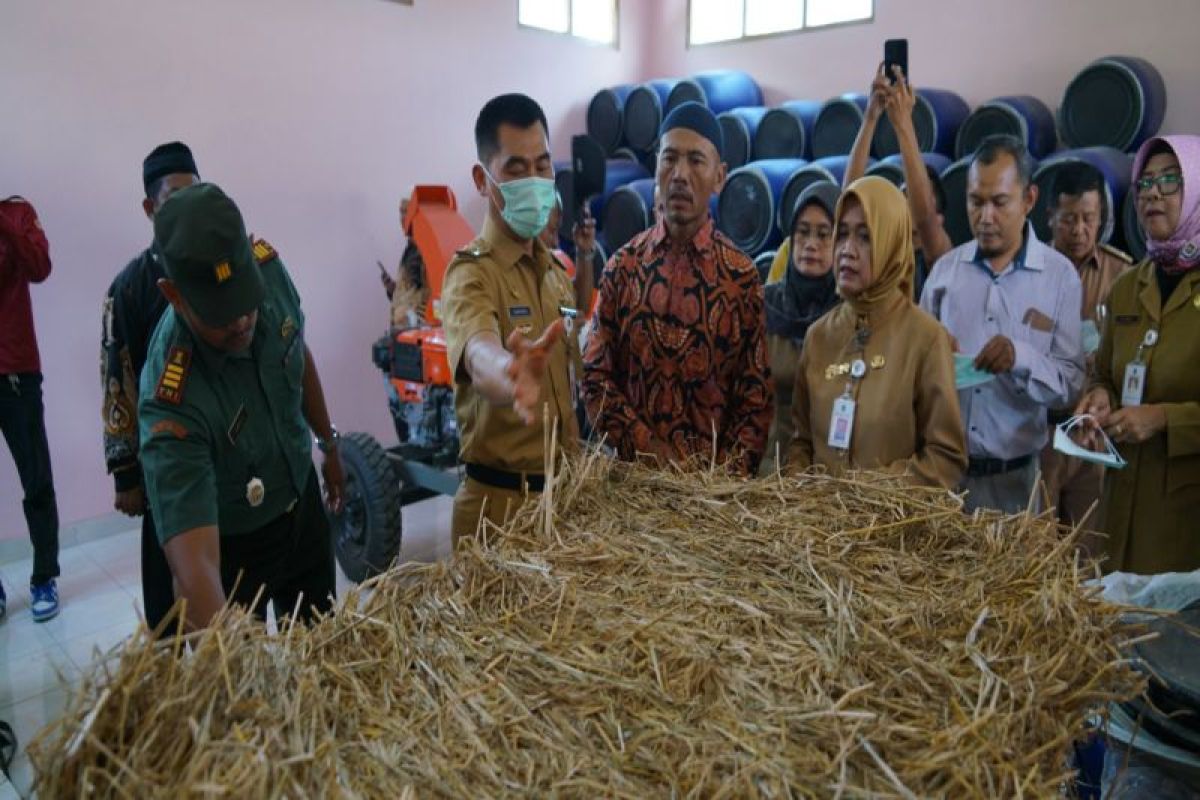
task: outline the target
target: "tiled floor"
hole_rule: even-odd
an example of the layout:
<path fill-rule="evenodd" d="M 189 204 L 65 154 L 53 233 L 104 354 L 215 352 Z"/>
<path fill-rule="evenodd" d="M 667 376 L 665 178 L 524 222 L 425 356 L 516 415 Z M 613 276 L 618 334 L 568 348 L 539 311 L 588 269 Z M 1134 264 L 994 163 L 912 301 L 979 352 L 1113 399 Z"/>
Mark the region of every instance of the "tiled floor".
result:
<path fill-rule="evenodd" d="M 44 725 L 61 715 L 71 687 L 101 654 L 124 641 L 137 627 L 141 614 L 139 552 L 140 527 L 104 537 L 65 547 L 60 554 L 61 577 L 59 583 L 62 611 L 56 619 L 41 624 L 33 623 L 29 609 L 28 581 L 31 564 L 29 559 L 0 563 L 0 577 L 8 594 L 8 615 L 0 624 L 0 719 L 12 724 L 22 748 L 13 766 L 14 787 L 0 775 L 0 800 L 26 795 L 33 779 L 23 748 Z M 438 497 L 404 508 L 401 561 L 431 561 L 447 556 L 450 549 L 450 497 Z M 351 583 L 339 572 L 339 594 Z"/>

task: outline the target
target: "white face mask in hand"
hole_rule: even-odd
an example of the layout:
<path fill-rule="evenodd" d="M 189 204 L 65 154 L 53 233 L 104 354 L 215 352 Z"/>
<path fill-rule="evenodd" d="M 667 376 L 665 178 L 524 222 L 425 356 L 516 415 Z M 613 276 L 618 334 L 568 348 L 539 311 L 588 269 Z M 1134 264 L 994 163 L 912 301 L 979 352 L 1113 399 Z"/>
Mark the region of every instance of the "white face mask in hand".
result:
<path fill-rule="evenodd" d="M 1102 452 L 1094 451 L 1077 444 L 1070 436 L 1071 431 L 1085 420 L 1094 418 L 1090 415 L 1080 415 L 1071 418 L 1062 423 L 1055 428 L 1053 440 L 1054 449 L 1066 455 L 1090 462 L 1100 464 L 1108 468 L 1119 469 L 1126 466 L 1126 462 L 1121 456 L 1111 441 L 1101 429 L 1097 428 L 1096 431 L 1103 440 L 1106 450 Z"/>

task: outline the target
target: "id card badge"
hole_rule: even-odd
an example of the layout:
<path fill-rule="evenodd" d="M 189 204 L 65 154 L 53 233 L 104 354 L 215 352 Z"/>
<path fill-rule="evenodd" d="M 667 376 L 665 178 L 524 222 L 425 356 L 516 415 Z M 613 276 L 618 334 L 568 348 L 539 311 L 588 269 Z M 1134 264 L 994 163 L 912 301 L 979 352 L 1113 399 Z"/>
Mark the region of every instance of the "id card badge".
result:
<path fill-rule="evenodd" d="M 1122 407 L 1133 407 L 1141 405 L 1144 392 L 1146 369 L 1146 364 L 1140 361 L 1134 361 L 1127 364 L 1124 375 L 1121 403 Z"/>
<path fill-rule="evenodd" d="M 828 445 L 832 448 L 842 450 L 849 450 L 853 427 L 856 403 L 848 394 L 844 394 L 836 400 L 833 406 L 828 439 Z"/>

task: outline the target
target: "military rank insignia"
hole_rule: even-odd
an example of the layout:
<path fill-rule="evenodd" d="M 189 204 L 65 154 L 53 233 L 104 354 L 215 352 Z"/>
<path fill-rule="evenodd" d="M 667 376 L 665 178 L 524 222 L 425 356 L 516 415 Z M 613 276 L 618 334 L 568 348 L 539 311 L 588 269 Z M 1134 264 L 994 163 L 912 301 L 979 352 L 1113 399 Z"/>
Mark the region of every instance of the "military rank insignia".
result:
<path fill-rule="evenodd" d="M 252 247 L 254 257 L 260 265 L 264 264 L 278 257 L 276 250 L 267 242 L 261 239 L 254 239 Z"/>
<path fill-rule="evenodd" d="M 190 365 L 190 350 L 177 346 L 170 350 L 165 366 L 158 383 L 155 394 L 156 398 L 164 402 L 176 405 L 181 405 L 184 387 Z"/>
<path fill-rule="evenodd" d="M 228 261 L 221 261 L 215 265 L 214 270 L 216 281 L 220 285 L 232 277 L 232 272 L 231 267 Z"/>

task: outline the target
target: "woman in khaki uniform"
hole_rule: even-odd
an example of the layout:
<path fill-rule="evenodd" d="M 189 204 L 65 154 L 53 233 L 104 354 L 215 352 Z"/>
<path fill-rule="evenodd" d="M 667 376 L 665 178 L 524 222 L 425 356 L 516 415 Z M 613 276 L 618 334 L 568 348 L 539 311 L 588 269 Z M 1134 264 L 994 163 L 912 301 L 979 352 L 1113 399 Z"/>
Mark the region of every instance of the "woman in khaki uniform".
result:
<path fill-rule="evenodd" d="M 796 378 L 793 402 L 793 419 L 796 430 L 789 452 L 789 465 L 800 469 L 818 463 L 836 474 L 848 469 L 871 469 L 903 473 L 915 484 L 952 488 L 958 485 L 967 464 L 966 442 L 956 393 L 951 343 L 945 329 L 911 302 L 914 261 L 910 218 L 903 194 L 884 178 L 866 177 L 853 183 L 839 201 L 836 217 L 835 269 L 838 293 L 846 302 L 819 319 L 808 331 Z"/>
<path fill-rule="evenodd" d="M 1076 411 L 1092 415 L 1128 462 L 1122 470 L 1107 470 L 1101 520 L 1108 537 L 1104 545 L 1106 570 L 1147 574 L 1200 569 L 1200 201 L 1200 136 L 1171 136 L 1153 139 L 1141 147 L 1134 165 L 1137 211 L 1148 240 L 1148 260 L 1118 278 L 1109 297 L 1109 308 L 1096 361 L 1096 378 Z"/>
<path fill-rule="evenodd" d="M 771 371 L 775 384 L 775 411 L 760 475 L 768 475 L 776 472 L 778 457 L 785 454 L 794 432 L 791 417 L 792 394 L 803 341 L 808 328 L 839 302 L 833 274 L 834 213 L 841 188 L 832 182 L 821 181 L 808 186 L 797 199 L 790 229 L 788 268 L 781 280 L 764 288 L 767 342 Z"/>

